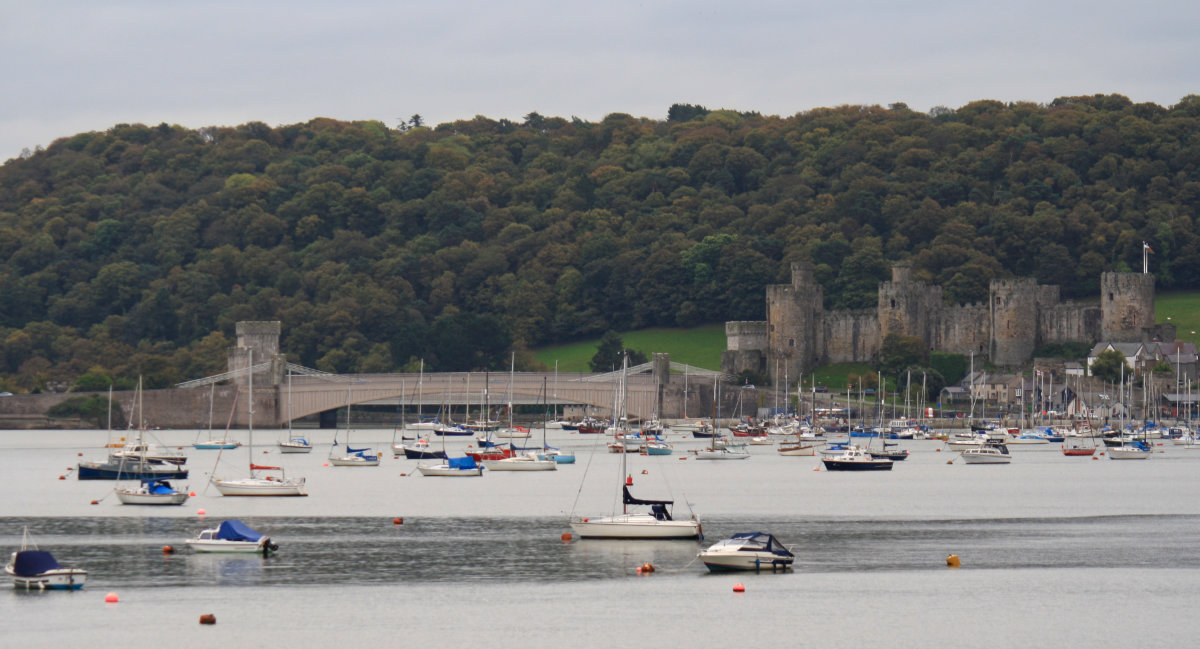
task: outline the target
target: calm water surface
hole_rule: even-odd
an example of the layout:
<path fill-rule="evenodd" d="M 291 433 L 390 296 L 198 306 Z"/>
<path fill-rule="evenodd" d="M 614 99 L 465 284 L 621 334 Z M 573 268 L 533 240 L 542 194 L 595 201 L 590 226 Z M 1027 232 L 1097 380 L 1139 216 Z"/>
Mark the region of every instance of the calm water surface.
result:
<path fill-rule="evenodd" d="M 387 457 L 379 468 L 324 467 L 333 431 L 315 431 L 318 448 L 305 457 L 255 451 L 255 462 L 279 463 L 307 479 L 312 496 L 292 499 L 224 498 L 204 487 L 209 475 L 235 478 L 251 457 L 248 448 L 222 453 L 189 449 L 190 487 L 198 495 L 179 508 L 120 506 L 106 481 L 77 481 L 67 467 L 103 456 L 104 431 L 0 431 L 0 467 L 10 491 L 0 502 L 0 547 L 16 549 L 24 527 L 63 563 L 89 569 L 88 586 L 76 593 L 25 593 L 0 589 L 0 633 L 5 646 L 52 647 L 67 645 L 205 647 L 227 643 L 318 648 L 348 642 L 368 647 L 474 641 L 482 646 L 562 647 L 754 646 L 779 647 L 1189 647 L 1200 630 L 1194 611 L 1200 591 L 1200 452 L 1167 445 L 1147 461 L 1069 458 L 1050 447 L 1013 447 L 1015 460 L 1008 466 L 966 466 L 934 441 L 904 442 L 913 455 L 888 474 L 850 474 L 815 471 L 817 458 L 781 458 L 769 447 L 754 447 L 748 461 L 710 462 L 677 459 L 701 443 L 676 436 L 676 456 L 628 459 L 636 495 L 676 498 L 676 516 L 699 515 L 709 543 L 739 531 L 767 529 L 798 552 L 796 570 L 786 574 L 709 575 L 694 555 L 703 543 L 562 541 L 567 513 L 604 514 L 615 505 L 621 457 L 594 450 L 603 441 L 560 432 L 550 442 L 576 452 L 579 463 L 548 473 L 496 473 L 472 480 L 413 476 L 417 462 Z M 240 518 L 281 544 L 272 558 L 193 555 L 184 548 L 184 538 L 225 518 Z M 392 431 L 355 431 L 354 441 L 387 448 Z M 158 432 L 163 443 L 190 446 L 195 432 Z M 649 560 L 659 570 L 643 578 L 634 569 Z M 962 569 L 944 567 L 950 553 L 962 557 Z M 198 625 L 202 613 L 216 614 L 217 626 Z M 256 431 L 256 442 L 274 442 L 274 431 Z M 118 605 L 102 602 L 108 591 L 121 596 Z M 468 443 L 451 441 L 452 453 Z M 180 551 L 163 556 L 167 543 Z"/>

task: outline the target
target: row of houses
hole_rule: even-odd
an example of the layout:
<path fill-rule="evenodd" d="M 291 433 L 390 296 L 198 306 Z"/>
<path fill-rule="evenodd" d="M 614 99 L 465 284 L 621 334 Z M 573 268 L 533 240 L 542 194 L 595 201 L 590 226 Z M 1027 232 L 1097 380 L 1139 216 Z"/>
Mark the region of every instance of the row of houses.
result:
<path fill-rule="evenodd" d="M 1126 364 L 1131 368 L 1135 375 L 1140 376 L 1161 365 L 1169 366 L 1173 374 L 1178 377 L 1178 386 L 1186 385 L 1197 378 L 1197 366 L 1198 362 L 1196 345 L 1192 342 L 1176 341 L 1169 343 L 1160 342 L 1138 343 L 1098 343 L 1090 351 L 1087 360 L 1088 375 L 1092 366 L 1101 353 L 1112 350 L 1120 352 L 1125 358 Z"/>

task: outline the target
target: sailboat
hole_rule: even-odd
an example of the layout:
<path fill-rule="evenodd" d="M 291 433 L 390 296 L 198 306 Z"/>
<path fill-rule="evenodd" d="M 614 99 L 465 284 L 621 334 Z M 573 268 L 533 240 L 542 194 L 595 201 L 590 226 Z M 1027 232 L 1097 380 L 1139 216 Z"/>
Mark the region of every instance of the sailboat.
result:
<path fill-rule="evenodd" d="M 13 552 L 4 570 L 12 579 L 14 588 L 45 590 L 77 590 L 84 586 L 88 574 L 86 569 L 65 567 L 59 564 L 50 552 L 39 550 L 36 544 L 31 543 L 27 526 L 24 531 L 20 550 Z"/>
<path fill-rule="evenodd" d="M 226 480 L 213 477 L 212 483 L 223 496 L 308 496 L 304 478 L 288 478 L 281 467 L 256 465 L 254 461 L 253 430 L 254 401 L 253 380 L 254 370 L 252 349 L 248 356 L 248 423 L 247 446 L 249 454 L 249 477 L 244 479 Z M 280 472 L 265 475 L 260 478 L 258 473 L 267 471 Z"/>
<path fill-rule="evenodd" d="M 328 459 L 332 466 L 368 467 L 379 466 L 380 462 L 380 454 L 375 452 L 370 447 L 356 448 L 351 448 L 350 443 L 351 417 L 350 387 L 347 391 L 346 444 L 346 454 L 338 456 L 333 456 L 332 451 L 337 446 L 336 435 L 331 450 L 331 454 Z"/>
<path fill-rule="evenodd" d="M 210 385 L 210 402 L 208 422 L 208 440 L 204 441 L 198 440 L 193 443 L 193 448 L 200 450 L 209 450 L 232 449 L 242 446 L 240 441 L 227 439 L 213 439 L 213 411 L 215 391 L 215 383 Z"/>
<path fill-rule="evenodd" d="M 278 442 L 279 451 L 282 453 L 309 453 L 312 449 L 312 443 L 304 437 L 296 434 L 293 430 L 293 420 L 291 408 L 292 404 L 292 374 L 290 369 L 287 376 L 288 382 L 287 417 L 288 421 L 288 440 Z"/>
<path fill-rule="evenodd" d="M 745 445 L 732 443 L 725 439 L 719 432 L 718 420 L 719 416 L 719 387 L 720 379 L 715 379 L 714 384 L 714 404 L 712 428 L 714 432 L 710 446 L 693 452 L 697 460 L 741 460 L 750 458 L 750 454 Z"/>
<path fill-rule="evenodd" d="M 621 453 L 619 484 L 622 501 L 622 511 L 608 516 L 592 517 L 582 517 L 572 516 L 569 520 L 570 527 L 582 538 L 609 539 L 694 539 L 702 537 L 702 525 L 694 516 L 687 520 L 675 520 L 671 513 L 672 500 L 653 500 L 636 498 L 630 493 L 627 478 L 627 464 L 630 453 Z M 628 357 L 623 360 L 619 398 L 621 406 L 618 411 L 625 411 L 625 375 L 628 365 Z M 649 507 L 650 513 L 631 513 L 630 506 Z"/>

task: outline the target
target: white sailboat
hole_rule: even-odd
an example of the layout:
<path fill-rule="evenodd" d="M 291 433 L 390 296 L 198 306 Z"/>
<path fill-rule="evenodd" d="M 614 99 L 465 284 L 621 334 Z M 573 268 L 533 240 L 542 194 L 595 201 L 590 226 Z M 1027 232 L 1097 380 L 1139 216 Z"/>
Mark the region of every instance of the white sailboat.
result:
<path fill-rule="evenodd" d="M 254 369 L 252 349 L 248 356 L 249 377 L 248 382 L 248 424 L 249 478 L 226 480 L 213 477 L 212 483 L 223 496 L 308 496 L 304 478 L 288 478 L 281 467 L 258 465 L 254 463 L 253 428 L 254 403 L 253 380 Z M 264 474 L 260 478 L 260 472 L 273 472 Z"/>
<path fill-rule="evenodd" d="M 350 389 L 348 386 L 347 395 L 347 407 L 346 454 L 336 456 L 331 453 L 329 457 L 329 463 L 333 466 L 360 467 L 369 467 L 380 466 L 380 454 L 368 447 L 358 448 L 351 448 L 350 443 L 351 417 Z M 337 444 L 335 438 L 333 448 L 336 448 Z"/>
<path fill-rule="evenodd" d="M 215 383 L 210 384 L 210 402 L 208 422 L 208 440 L 198 440 L 193 443 L 193 448 L 200 450 L 210 450 L 233 449 L 241 446 L 241 442 L 227 438 L 221 439 L 215 439 L 213 436 L 213 411 L 215 391 Z"/>
<path fill-rule="evenodd" d="M 309 453 L 312 449 L 312 443 L 304 437 L 296 434 L 293 430 L 292 403 L 291 397 L 292 393 L 292 373 L 289 368 L 287 377 L 288 383 L 287 417 L 288 421 L 288 440 L 278 442 L 279 451 L 282 453 L 288 453 L 292 454 L 301 453 Z"/>
<path fill-rule="evenodd" d="M 626 479 L 628 453 L 621 453 L 619 484 L 622 498 L 622 512 L 606 516 L 590 517 L 578 517 L 573 515 L 569 520 L 570 527 L 582 538 L 589 539 L 694 539 L 702 537 L 701 523 L 694 516 L 687 520 L 674 520 L 670 509 L 673 504 L 672 500 L 652 500 L 635 498 L 630 492 Z M 620 409 L 614 411 L 614 417 L 625 410 L 625 374 L 629 362 L 626 357 L 623 364 L 619 394 Z M 630 506 L 650 507 L 650 513 L 630 512 Z"/>

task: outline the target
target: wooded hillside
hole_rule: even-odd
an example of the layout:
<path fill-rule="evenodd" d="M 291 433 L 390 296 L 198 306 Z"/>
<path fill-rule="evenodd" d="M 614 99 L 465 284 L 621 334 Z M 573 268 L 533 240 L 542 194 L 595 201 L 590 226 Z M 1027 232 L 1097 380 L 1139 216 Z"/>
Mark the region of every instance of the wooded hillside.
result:
<path fill-rule="evenodd" d="M 1150 263 L 1161 290 L 1200 287 L 1200 237 L 1194 224 L 1200 197 L 1200 95 L 1166 107 L 1110 96 L 1060 98 L 1046 105 L 984 101 L 919 114 L 903 105 L 823 108 L 783 118 L 676 104 L 662 122 L 615 113 L 596 123 L 529 114 L 522 123 L 483 117 L 425 128 L 417 118 L 393 128 L 381 123 L 322 120 L 273 128 L 261 123 L 191 130 L 176 126 L 117 125 L 105 133 L 80 133 L 0 168 L 0 386 L 25 391 L 145 375 L 151 387 L 220 372 L 238 320 L 282 320 L 284 349 L 295 362 L 331 371 L 390 371 L 423 356 L 430 370 L 507 366 L 508 351 L 616 331 L 763 317 L 763 285 L 787 281 L 790 261 L 812 260 L 830 308 L 871 307 L 893 260 L 910 259 L 918 277 L 943 285 L 948 300 L 971 303 L 985 297 L 992 277 L 1027 274 L 1063 287 L 1064 297 L 1095 296 L 1101 271 L 1140 269 L 1143 239 L 1155 250 Z"/>

